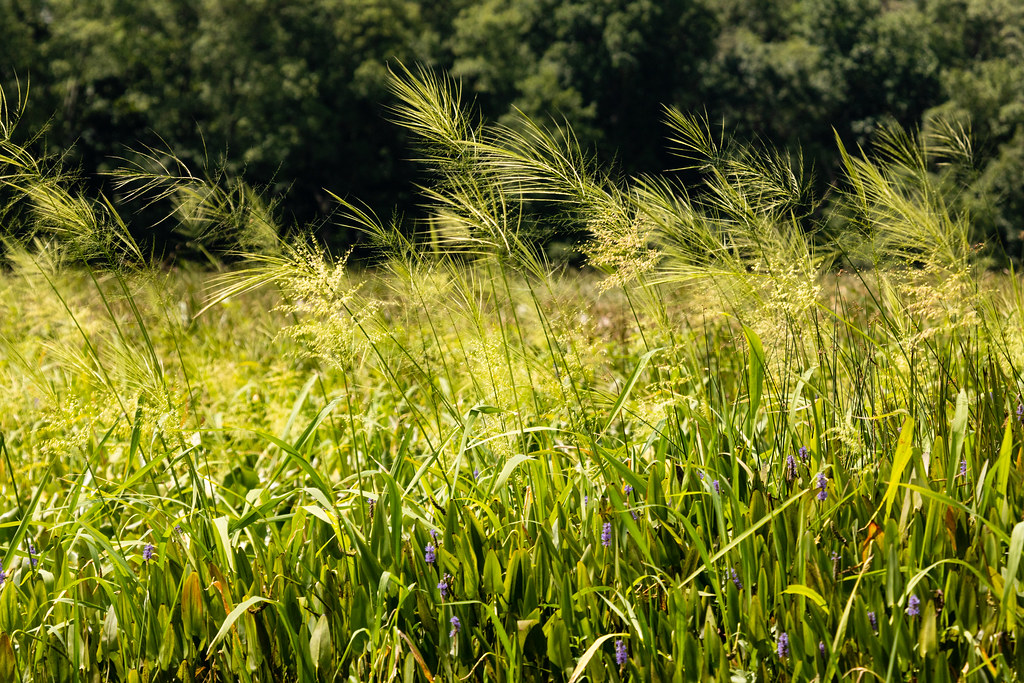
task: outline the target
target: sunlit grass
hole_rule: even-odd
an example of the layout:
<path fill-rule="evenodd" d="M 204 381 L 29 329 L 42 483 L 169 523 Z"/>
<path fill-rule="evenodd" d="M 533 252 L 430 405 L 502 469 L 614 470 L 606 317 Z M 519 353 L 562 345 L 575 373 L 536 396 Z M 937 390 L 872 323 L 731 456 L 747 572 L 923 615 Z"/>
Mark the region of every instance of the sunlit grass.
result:
<path fill-rule="evenodd" d="M 298 232 L 283 239 L 269 209 L 242 184 L 194 177 L 167 159 L 162 175 L 138 168 L 118 175 L 124 187 L 171 206 L 191 236 L 230 244 L 234 265 L 216 274 L 152 268 L 110 204 L 90 200 L 4 137 L 0 171 L 8 197 L 0 304 L 0 561 L 0 680 L 834 680 L 1013 680 L 1024 662 L 1018 637 L 1024 425 L 1020 405 L 1024 300 L 1016 275 L 986 275 L 965 217 L 949 212 L 925 142 L 895 131 L 882 139 L 880 156 L 851 155 L 830 216 L 807 197 L 797 162 L 780 153 L 728 148 L 703 122 L 670 112 L 673 145 L 706 182 L 689 192 L 667 179 L 618 180 L 591 165 L 573 142 L 524 119 L 516 130 L 475 124 L 445 80 L 405 73 L 396 78 L 397 120 L 419 137 L 418 152 L 431 173 L 423 231 L 403 231 L 350 204 L 347 217 L 379 252 L 374 268 L 353 268 Z M 585 273 L 550 264 L 542 247 L 560 226 L 587 233 Z"/>

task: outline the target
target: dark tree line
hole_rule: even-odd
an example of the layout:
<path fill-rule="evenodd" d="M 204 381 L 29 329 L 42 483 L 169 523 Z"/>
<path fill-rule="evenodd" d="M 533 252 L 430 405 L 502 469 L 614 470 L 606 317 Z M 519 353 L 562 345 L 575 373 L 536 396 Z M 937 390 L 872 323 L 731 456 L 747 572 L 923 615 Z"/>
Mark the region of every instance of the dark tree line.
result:
<path fill-rule="evenodd" d="M 386 215 L 396 204 L 415 215 L 412 190 L 418 172 L 400 129 L 387 121 L 389 63 L 421 64 L 456 75 L 483 117 L 511 123 L 514 111 L 568 126 L 599 159 L 616 161 L 623 173 L 661 172 L 675 163 L 667 157 L 661 105 L 705 113 L 730 135 L 791 148 L 798 146 L 824 186 L 836 167 L 836 134 L 848 145 L 864 144 L 885 121 L 927 129 L 939 116 L 971 125 L 976 143 L 974 165 L 963 172 L 968 189 L 956 198 L 972 211 L 979 233 L 1019 253 L 1024 207 L 1024 5 L 1017 0 L 479 0 L 0 0 L 0 83 L 11 101 L 19 83 L 31 86 L 20 135 L 45 131 L 35 144 L 81 172 L 99 190 L 103 175 L 144 146 L 170 149 L 188 164 L 236 174 L 281 200 L 280 211 L 302 222 L 323 218 L 332 208 L 326 190 L 363 201 Z"/>

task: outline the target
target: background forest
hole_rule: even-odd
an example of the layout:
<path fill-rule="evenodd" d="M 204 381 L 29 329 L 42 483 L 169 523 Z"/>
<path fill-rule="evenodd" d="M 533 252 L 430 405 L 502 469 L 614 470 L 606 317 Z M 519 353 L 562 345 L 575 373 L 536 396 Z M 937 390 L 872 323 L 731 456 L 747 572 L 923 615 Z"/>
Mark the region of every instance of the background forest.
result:
<path fill-rule="evenodd" d="M 462 81 L 465 95 L 489 121 L 512 122 L 516 108 L 536 120 L 566 123 L 601 162 L 614 159 L 624 174 L 661 173 L 673 166 L 665 151 L 664 104 L 723 123 L 725 136 L 800 149 L 822 195 L 839 168 L 836 134 L 846 146 L 864 144 L 879 124 L 891 119 L 906 127 L 927 127 L 938 115 L 969 126 L 976 149 L 956 200 L 970 211 L 977 239 L 998 243 L 1011 257 L 1021 257 L 1024 155 L 1024 5 L 1016 0 L 507 0 L 424 2 L 413 0 L 0 0 L 0 82 L 10 99 L 30 89 L 18 133 L 37 136 L 35 152 L 64 157 L 64 167 L 80 168 L 86 182 L 118 202 L 124 200 L 103 175 L 146 146 L 172 151 L 193 170 L 242 178 L 276 200 L 285 217 L 304 223 L 323 221 L 322 237 L 339 246 L 357 238 L 325 220 L 334 205 L 325 189 L 388 215 L 396 205 L 405 215 L 416 216 L 413 185 L 418 179 L 403 131 L 388 120 L 387 66 L 399 60 L 447 71 Z M 140 224 L 140 236 L 157 235 L 157 251 L 183 247 L 184 240 Z"/>

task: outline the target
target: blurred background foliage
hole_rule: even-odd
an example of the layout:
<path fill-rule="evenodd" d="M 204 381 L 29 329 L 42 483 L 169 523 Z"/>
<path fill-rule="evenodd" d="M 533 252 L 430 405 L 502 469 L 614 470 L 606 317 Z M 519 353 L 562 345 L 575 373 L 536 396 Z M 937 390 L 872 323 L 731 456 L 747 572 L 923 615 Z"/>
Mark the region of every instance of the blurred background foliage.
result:
<path fill-rule="evenodd" d="M 415 182 L 423 182 L 401 129 L 389 122 L 388 64 L 416 63 L 453 73 L 484 118 L 514 125 L 516 110 L 574 133 L 599 162 L 614 160 L 623 174 L 661 173 L 673 165 L 666 153 L 663 104 L 706 115 L 730 136 L 800 150 L 822 196 L 839 168 L 835 135 L 847 146 L 862 144 L 886 121 L 924 129 L 946 119 L 971 128 L 974 147 L 955 198 L 971 214 L 978 240 L 998 244 L 1013 258 L 1021 258 L 1024 200 L 1024 6 L 1017 0 L 503 0 L 429 2 L 405 0 L 0 0 L 0 82 L 10 101 L 29 90 L 18 133 L 65 168 L 80 168 L 84 185 L 124 203 L 105 173 L 128 163 L 154 163 L 161 155 L 138 156 L 144 149 L 170 150 L 194 172 L 241 178 L 275 200 L 285 222 L 321 223 L 320 235 L 334 247 L 351 246 L 358 237 L 331 222 L 331 195 L 359 200 L 386 216 L 395 208 L 415 219 Z M 160 254 L 187 251 L 187 242 L 154 210 L 134 228 Z"/>

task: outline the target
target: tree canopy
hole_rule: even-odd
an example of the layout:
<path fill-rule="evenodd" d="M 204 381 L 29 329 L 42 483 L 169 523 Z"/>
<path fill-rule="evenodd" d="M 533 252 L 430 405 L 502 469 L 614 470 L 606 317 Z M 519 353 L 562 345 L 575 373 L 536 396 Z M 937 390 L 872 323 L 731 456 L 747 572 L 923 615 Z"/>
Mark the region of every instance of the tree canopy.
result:
<path fill-rule="evenodd" d="M 0 83 L 10 101 L 29 86 L 28 103 L 19 128 L 23 137 L 43 132 L 36 144 L 68 165 L 80 166 L 85 181 L 119 199 L 102 175 L 147 148 L 170 151 L 194 169 L 206 168 L 242 178 L 281 200 L 280 208 L 302 223 L 321 219 L 331 211 L 330 193 L 361 200 L 384 214 L 396 206 L 415 214 L 411 190 L 418 173 L 400 128 L 389 123 L 388 68 L 398 63 L 424 65 L 456 76 L 482 116 L 514 126 L 516 110 L 572 133 L 601 161 L 614 160 L 623 174 L 666 171 L 664 106 L 704 113 L 732 136 L 801 151 L 824 187 L 837 167 L 835 135 L 847 145 L 863 144 L 887 121 L 924 129 L 946 120 L 971 129 L 975 146 L 966 176 L 969 191 L 956 198 L 973 216 L 981 237 L 997 239 L 1014 254 L 1020 255 L 1024 189 L 1018 180 L 1024 165 L 1024 7 L 1014 0 L 667 0 L 454 0 L 445 3 L 393 0 L 0 0 Z M 335 242 L 351 242 L 352 237 L 333 227 Z"/>

